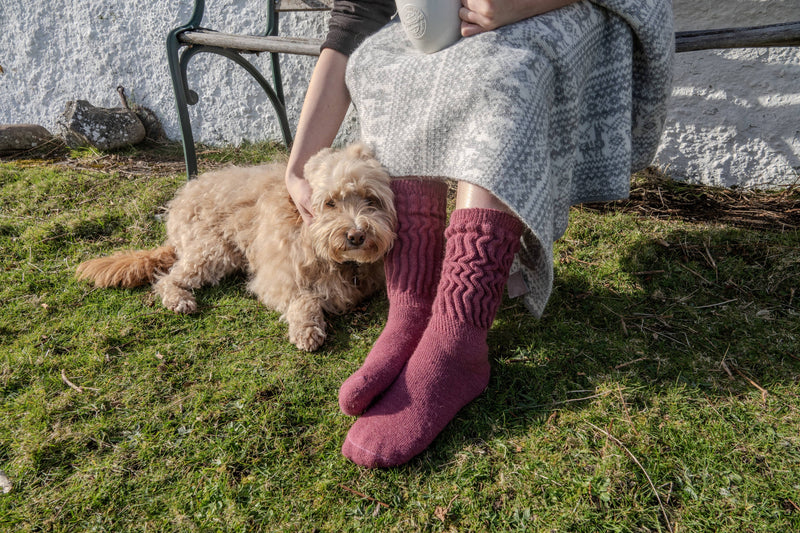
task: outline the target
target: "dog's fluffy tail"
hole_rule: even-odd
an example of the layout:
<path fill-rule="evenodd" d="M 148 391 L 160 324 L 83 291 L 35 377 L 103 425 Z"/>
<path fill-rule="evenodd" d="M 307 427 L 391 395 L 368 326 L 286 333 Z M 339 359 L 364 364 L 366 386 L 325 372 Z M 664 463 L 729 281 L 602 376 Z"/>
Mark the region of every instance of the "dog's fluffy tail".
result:
<path fill-rule="evenodd" d="M 76 274 L 79 280 L 89 279 L 98 287 L 114 287 L 133 288 L 153 282 L 157 276 L 166 273 L 177 260 L 175 249 L 171 246 L 162 246 L 157 249 L 120 252 L 110 256 L 90 260 L 82 263 L 77 267 Z"/>

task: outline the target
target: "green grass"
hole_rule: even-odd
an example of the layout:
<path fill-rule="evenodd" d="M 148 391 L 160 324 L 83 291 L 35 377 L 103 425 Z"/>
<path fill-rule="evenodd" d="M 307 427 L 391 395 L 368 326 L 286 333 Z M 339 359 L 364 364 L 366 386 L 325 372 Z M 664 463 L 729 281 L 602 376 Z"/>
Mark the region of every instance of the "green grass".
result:
<path fill-rule="evenodd" d="M 353 420 L 338 411 L 336 396 L 339 384 L 359 366 L 381 329 L 389 305 L 378 295 L 352 314 L 330 319 L 331 336 L 320 351 L 307 355 L 287 342 L 285 325 L 246 293 L 242 276 L 198 292 L 199 314 L 181 317 L 165 310 L 147 290 L 96 290 L 72 277 L 78 262 L 119 249 L 155 246 L 163 238 L 162 207 L 183 180 L 177 151 L 133 152 L 118 154 L 73 152 L 52 160 L 0 161 L 0 468 L 15 486 L 0 498 L 0 529 L 19 531 L 343 531 L 348 530 L 445 531 L 800 531 L 800 324 L 796 291 L 800 278 L 800 233 L 795 229 L 762 229 L 639 215 L 621 210 L 572 209 L 569 232 L 556 245 L 556 283 L 545 317 L 536 321 L 517 301 L 505 300 L 490 336 L 493 376 L 486 392 L 463 410 L 425 453 L 399 469 L 369 471 L 343 459 L 338 448 Z M 272 146 L 254 145 L 206 152 L 201 164 L 259 161 L 283 155 Z M 685 192 L 687 185 L 660 184 L 667 191 Z"/>

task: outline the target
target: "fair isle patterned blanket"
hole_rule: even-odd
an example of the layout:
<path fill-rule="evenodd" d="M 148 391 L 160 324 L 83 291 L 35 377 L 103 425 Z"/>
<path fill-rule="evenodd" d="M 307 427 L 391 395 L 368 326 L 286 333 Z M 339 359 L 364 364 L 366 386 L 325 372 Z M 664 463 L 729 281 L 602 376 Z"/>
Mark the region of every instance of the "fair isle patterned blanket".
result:
<path fill-rule="evenodd" d="M 591 201 L 606 201 L 628 197 L 631 172 L 648 166 L 657 148 L 666 115 L 666 101 L 670 88 L 674 42 L 670 0 L 586 0 L 494 31 L 467 38 L 438 53 L 426 55 L 412 49 L 396 19 L 363 43 L 350 58 L 346 80 L 359 120 L 362 139 L 372 147 L 392 176 L 424 176 L 463 180 L 491 190 L 523 220 L 527 228 L 508 285 L 511 296 L 522 296 L 529 311 L 540 317 L 553 287 L 553 244 L 566 230 L 570 205 Z"/>

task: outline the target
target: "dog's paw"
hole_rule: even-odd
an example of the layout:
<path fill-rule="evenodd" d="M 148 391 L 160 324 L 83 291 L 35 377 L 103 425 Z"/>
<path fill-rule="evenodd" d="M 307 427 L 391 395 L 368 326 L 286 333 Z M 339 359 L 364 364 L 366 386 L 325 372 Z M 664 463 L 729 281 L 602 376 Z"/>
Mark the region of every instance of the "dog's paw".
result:
<path fill-rule="evenodd" d="M 162 299 L 163 305 L 170 310 L 180 314 L 193 314 L 197 309 L 197 302 L 192 298 L 184 298 L 168 299 Z"/>
<path fill-rule="evenodd" d="M 166 282 L 166 279 L 161 279 L 154 287 L 154 292 L 160 296 L 162 304 L 168 309 L 177 313 L 184 314 L 189 314 L 194 313 L 197 309 L 197 304 L 192 292 L 176 285 Z"/>
<path fill-rule="evenodd" d="M 192 300 L 186 300 L 179 302 L 176 306 L 171 308 L 174 312 L 182 314 L 191 314 L 197 311 L 197 305 L 196 301 Z"/>
<path fill-rule="evenodd" d="M 297 327 L 290 327 L 289 336 L 290 342 L 294 344 L 300 349 L 306 351 L 313 351 L 319 348 L 323 343 L 326 337 L 325 328 L 315 324 L 304 324 L 303 326 Z"/>

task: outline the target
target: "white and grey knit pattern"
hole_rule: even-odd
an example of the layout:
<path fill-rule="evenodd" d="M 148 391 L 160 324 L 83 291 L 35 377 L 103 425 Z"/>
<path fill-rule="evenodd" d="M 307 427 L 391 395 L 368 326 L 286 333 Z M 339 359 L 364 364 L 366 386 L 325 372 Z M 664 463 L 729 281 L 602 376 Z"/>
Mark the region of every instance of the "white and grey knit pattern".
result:
<path fill-rule="evenodd" d="M 362 139 L 371 145 L 392 176 L 446 177 L 473 183 L 492 191 L 522 219 L 527 227 L 515 265 L 527 285 L 525 302 L 530 311 L 540 317 L 551 292 L 553 281 L 553 243 L 566 229 L 570 204 L 625 198 L 629 193 L 630 172 L 648 165 L 655 152 L 664 123 L 673 54 L 673 32 L 670 0 L 586 0 L 491 32 L 467 38 L 440 52 L 428 56 L 412 49 L 396 20 L 371 37 L 350 58 L 346 80 L 360 121 Z"/>

